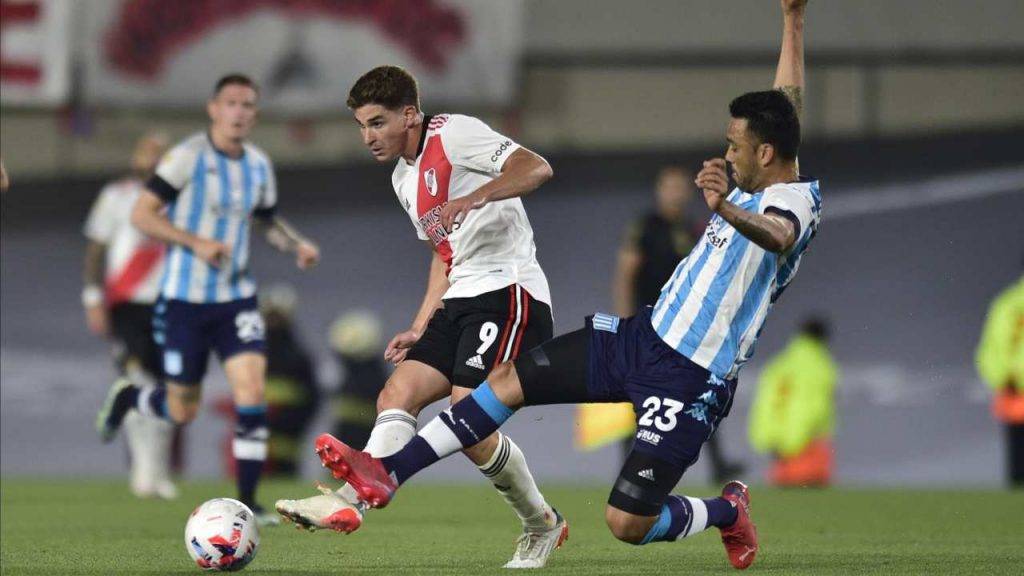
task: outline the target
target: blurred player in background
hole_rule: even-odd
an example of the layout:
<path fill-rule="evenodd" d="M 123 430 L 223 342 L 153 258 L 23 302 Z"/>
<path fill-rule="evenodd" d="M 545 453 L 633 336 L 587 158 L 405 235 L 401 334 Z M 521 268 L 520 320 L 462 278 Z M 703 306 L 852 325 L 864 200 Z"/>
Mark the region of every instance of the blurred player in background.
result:
<path fill-rule="evenodd" d="M 267 360 L 266 397 L 270 436 L 268 444 L 268 471 L 273 475 L 297 477 L 301 470 L 300 455 L 305 453 L 301 448 L 305 435 L 313 421 L 321 404 L 321 392 L 316 380 L 315 366 L 310 354 L 297 333 L 294 318 L 298 297 L 294 288 L 285 284 L 275 284 L 260 292 L 260 308 L 266 324 Z"/>
<path fill-rule="evenodd" d="M 782 0 L 785 31 L 773 90 L 743 94 L 730 103 L 726 158 L 707 160 L 695 180 L 714 216 L 694 251 L 677 266 L 653 309 L 647 307 L 630 319 L 597 313 L 585 328 L 534 347 L 516 361 L 501 363 L 473 393 L 444 411 L 399 451 L 382 459 L 353 449 L 324 433 L 315 444 L 322 463 L 350 483 L 365 502 L 376 507 L 386 506 L 399 486 L 420 470 L 493 434 L 520 406 L 567 403 L 632 401 L 638 417 L 637 441 L 612 490 L 606 509 L 606 523 L 617 539 L 634 544 L 678 540 L 713 526 L 719 528 L 730 564 L 739 569 L 749 568 L 758 551 L 757 533 L 750 516 L 749 488 L 736 480 L 725 485 L 719 498 L 702 499 L 670 494 L 686 469 L 698 459 L 700 447 L 730 410 L 740 368 L 749 359 L 770 308 L 792 280 L 819 224 L 820 199 L 817 180 L 799 176 L 797 156 L 800 140 L 799 111 L 803 88 L 803 21 L 805 0 Z M 737 187 L 729 191 L 729 166 Z"/>
<path fill-rule="evenodd" d="M 989 385 L 994 395 L 992 406 L 993 417 L 1005 426 L 1007 455 L 1007 477 L 1011 486 L 1024 488 L 1024 274 L 1019 280 L 1000 293 L 990 306 L 976 354 L 976 364 L 979 375 Z"/>
<path fill-rule="evenodd" d="M 257 305 L 256 285 L 249 273 L 250 229 L 253 219 L 266 229 L 268 240 L 278 248 L 295 254 L 297 266 L 304 271 L 319 261 L 319 249 L 276 215 L 277 185 L 271 161 L 263 151 L 247 141 L 257 115 L 258 87 L 250 78 L 234 73 L 218 80 L 206 108 L 211 120 L 208 130 L 186 138 L 163 157 L 132 210 L 132 223 L 145 233 L 168 244 L 155 320 L 157 339 L 162 347 L 167 389 L 122 383 L 112 388 L 98 418 L 101 436 L 111 439 L 131 407 L 184 425 L 194 419 L 200 405 L 200 389 L 211 348 L 217 352 L 233 392 L 238 422 L 233 448 L 238 470 L 238 499 L 253 509 L 261 523 L 277 522 L 276 516 L 266 513 L 255 502 L 256 488 L 267 453 L 267 420 L 265 400 L 266 349 L 265 326 Z"/>
<path fill-rule="evenodd" d="M 410 329 L 395 336 L 387 346 L 385 358 L 398 365 L 378 398 L 376 424 L 365 449 L 378 456 L 391 454 L 415 436 L 416 416 L 426 405 L 450 395 L 452 403 L 470 394 L 491 368 L 552 337 L 552 321 L 548 281 L 537 260 L 532 230 L 521 199 L 552 177 L 552 168 L 542 157 L 498 133 L 476 118 L 455 114 L 426 115 L 421 111 L 417 81 L 399 66 L 381 66 L 366 73 L 352 86 L 347 103 L 359 126 L 364 143 L 378 162 L 397 162 L 391 178 L 395 192 L 421 240 L 433 251 L 426 292 Z M 524 530 L 508 568 L 540 568 L 567 533 L 566 521 L 548 505 L 539 491 L 519 447 L 506 436 L 496 432 L 464 451 L 519 516 Z M 351 487 L 343 487 L 338 497 L 328 494 L 297 501 L 279 501 L 278 511 L 300 524 L 350 532 L 360 527 L 361 517 L 353 506 L 360 501 Z"/>
<path fill-rule="evenodd" d="M 330 345 L 336 356 L 341 376 L 337 393 L 332 401 L 332 412 L 334 416 L 333 434 L 352 445 L 367 445 L 377 416 L 376 400 L 388 375 L 388 367 L 380 352 L 382 346 L 380 321 L 375 315 L 367 311 L 351 311 L 341 315 L 331 324 L 329 336 Z"/>
<path fill-rule="evenodd" d="M 831 480 L 833 460 L 832 438 L 835 426 L 835 389 L 839 371 L 828 350 L 829 326 L 823 318 L 808 318 L 802 325 L 800 331 L 782 352 L 770 360 L 761 373 L 750 412 L 748 430 L 751 444 L 758 452 L 771 454 L 775 458 L 767 477 L 771 483 L 781 486 L 827 486 Z"/>
<path fill-rule="evenodd" d="M 653 305 L 659 297 L 662 287 L 680 260 L 688 255 L 702 235 L 704 223 L 695 213 L 691 206 L 696 191 L 692 174 L 682 167 L 666 165 L 659 173 L 656 180 L 654 208 L 629 222 L 618 256 L 613 291 L 616 313 L 621 317 L 629 317 L 645 306 Z"/>
<path fill-rule="evenodd" d="M 84 233 L 88 240 L 84 262 L 84 284 L 82 299 L 88 327 L 96 336 L 113 338 L 115 364 L 120 377 L 141 386 L 163 386 L 163 380 L 160 351 L 153 337 L 153 305 L 157 297 L 164 254 L 163 244 L 148 238 L 131 224 L 131 210 L 167 146 L 166 137 L 152 132 L 139 139 L 132 154 L 130 175 L 107 184 L 96 198 L 84 227 Z M 170 478 L 170 460 L 175 427 L 164 419 L 140 414 L 132 409 L 125 419 L 126 439 L 129 447 L 131 471 L 130 488 L 137 497 L 175 498 L 177 490 Z"/>

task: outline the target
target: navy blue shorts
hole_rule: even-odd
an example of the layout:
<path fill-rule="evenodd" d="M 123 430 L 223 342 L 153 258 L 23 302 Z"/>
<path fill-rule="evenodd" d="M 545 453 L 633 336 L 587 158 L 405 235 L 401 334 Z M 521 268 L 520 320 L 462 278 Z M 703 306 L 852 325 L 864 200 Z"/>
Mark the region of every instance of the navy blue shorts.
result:
<path fill-rule="evenodd" d="M 159 300 L 155 306 L 154 323 L 154 336 L 163 349 L 163 367 L 167 380 L 180 384 L 195 385 L 200 383 L 205 375 L 210 349 L 215 350 L 222 362 L 234 355 L 243 352 L 253 352 L 266 353 L 265 328 L 255 296 L 223 303 L 200 304 L 177 300 Z"/>
<path fill-rule="evenodd" d="M 633 450 L 666 462 L 682 472 L 696 461 L 702 445 L 711 435 L 730 409 L 737 382 L 722 380 L 665 344 L 651 326 L 651 308 L 646 307 L 633 317 L 625 319 L 603 314 L 588 318 L 586 328 L 553 339 L 529 351 L 516 364 L 527 405 L 596 402 L 631 402 L 637 415 L 637 432 Z"/>

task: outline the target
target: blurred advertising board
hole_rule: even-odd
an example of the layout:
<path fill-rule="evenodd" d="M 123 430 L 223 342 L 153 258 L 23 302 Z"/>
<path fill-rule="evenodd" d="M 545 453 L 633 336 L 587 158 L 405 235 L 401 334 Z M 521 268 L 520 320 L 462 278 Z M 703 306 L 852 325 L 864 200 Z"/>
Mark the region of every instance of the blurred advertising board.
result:
<path fill-rule="evenodd" d="M 399 64 L 417 75 L 425 101 L 447 104 L 501 106 L 511 102 L 523 43 L 523 0 L 495 2 L 482 0 L 192 0 L 186 2 L 159 0 L 109 0 L 91 2 L 84 14 L 84 98 L 92 105 L 194 106 L 205 101 L 216 79 L 224 73 L 237 71 L 250 75 L 262 85 L 262 106 L 278 112 L 301 113 L 343 110 L 348 88 L 364 72 L 380 64 Z"/>
<path fill-rule="evenodd" d="M 69 97 L 70 75 L 70 45 L 69 22 L 71 14 L 71 0 L 1 0 L 0 5 L 0 101 L 5 105 L 55 106 L 65 103 Z"/>

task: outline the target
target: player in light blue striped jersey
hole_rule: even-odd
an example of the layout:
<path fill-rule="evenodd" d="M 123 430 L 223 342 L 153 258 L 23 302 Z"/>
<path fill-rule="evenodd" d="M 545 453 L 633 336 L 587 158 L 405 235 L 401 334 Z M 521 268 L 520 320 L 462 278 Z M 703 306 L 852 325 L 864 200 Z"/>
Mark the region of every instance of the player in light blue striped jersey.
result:
<path fill-rule="evenodd" d="M 731 564 L 740 570 L 750 566 L 758 551 L 758 536 L 750 514 L 750 491 L 739 481 L 727 482 L 719 497 L 703 498 L 670 494 L 732 405 L 740 368 L 751 355 L 767 313 L 794 276 L 819 224 L 821 200 L 816 179 L 799 176 L 797 157 L 800 140 L 799 110 L 803 87 L 803 29 L 806 0 L 781 0 L 784 27 L 774 90 L 744 94 L 731 101 L 726 156 L 706 161 L 695 179 L 713 216 L 699 243 L 668 279 L 654 308 L 645 308 L 629 319 L 596 313 L 583 329 L 553 339 L 494 369 L 483 384 L 430 422 L 398 452 L 380 459 L 352 449 L 326 433 L 317 439 L 316 448 L 322 462 L 352 486 L 363 501 L 374 507 L 385 507 L 399 487 L 421 469 L 492 434 L 521 406 L 568 403 L 631 401 L 638 416 L 635 443 L 609 496 L 605 517 L 609 529 L 620 540 L 634 544 L 675 541 L 717 527 Z M 736 186 L 730 190 L 728 166 Z"/>
<path fill-rule="evenodd" d="M 270 158 L 247 140 L 257 114 L 258 86 L 245 75 L 231 74 L 220 78 L 206 107 L 211 120 L 209 130 L 190 136 L 165 155 L 133 208 L 132 223 L 148 236 L 169 244 L 154 319 L 155 338 L 162 348 L 166 387 L 141 387 L 122 380 L 112 388 L 96 422 L 105 441 L 113 437 L 129 409 L 162 417 L 181 425 L 193 420 L 199 408 L 200 388 L 211 349 L 218 354 L 233 392 L 238 421 L 232 450 L 236 459 L 239 499 L 256 511 L 258 520 L 276 522 L 276 515 L 265 514 L 255 502 L 255 491 L 268 447 L 264 385 L 266 367 L 264 325 L 256 301 L 256 285 L 249 273 L 250 234 L 253 224 L 261 225 L 273 246 L 296 255 L 297 267 L 307 270 L 319 261 L 319 249 L 276 215 L 277 186 Z"/>

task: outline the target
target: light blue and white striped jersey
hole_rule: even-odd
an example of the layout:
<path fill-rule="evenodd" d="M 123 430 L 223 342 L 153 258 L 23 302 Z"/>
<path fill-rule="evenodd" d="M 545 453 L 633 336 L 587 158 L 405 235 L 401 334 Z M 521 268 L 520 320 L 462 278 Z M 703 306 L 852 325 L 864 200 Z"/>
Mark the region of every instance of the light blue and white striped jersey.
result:
<path fill-rule="evenodd" d="M 780 213 L 800 223 L 796 243 L 787 253 L 779 254 L 766 251 L 748 239 L 717 214 L 713 215 L 703 236 L 687 258 L 682 260 L 664 287 L 652 313 L 652 324 L 657 333 L 668 345 L 720 378 L 731 379 L 736 377 L 742 365 L 753 355 L 754 347 L 769 310 L 795 275 L 802 257 L 816 233 L 820 217 L 821 200 L 818 181 L 803 178 L 798 182 L 771 185 L 759 194 L 749 194 L 736 187 L 727 199 L 745 210 L 762 214 L 768 211 Z"/>
<path fill-rule="evenodd" d="M 215 269 L 181 245 L 171 245 L 165 261 L 160 293 L 163 298 L 198 303 L 220 303 L 251 297 L 256 293 L 256 285 L 249 273 L 248 264 L 252 215 L 271 216 L 277 201 L 276 181 L 270 159 L 262 150 L 246 142 L 241 158 L 232 158 L 215 148 L 207 134 L 203 132 L 189 137 L 170 150 L 161 160 L 148 186 L 168 203 L 168 217 L 173 225 L 201 237 L 218 240 L 231 246 L 230 259 Z"/>

